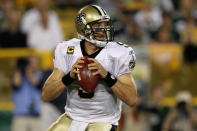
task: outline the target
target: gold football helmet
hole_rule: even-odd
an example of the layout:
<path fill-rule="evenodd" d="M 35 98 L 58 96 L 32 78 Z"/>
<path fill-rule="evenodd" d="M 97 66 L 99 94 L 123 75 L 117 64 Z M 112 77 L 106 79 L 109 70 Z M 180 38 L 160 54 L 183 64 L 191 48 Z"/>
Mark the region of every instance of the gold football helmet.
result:
<path fill-rule="evenodd" d="M 103 47 L 110 41 L 112 41 L 114 37 L 113 36 L 114 32 L 113 28 L 111 24 L 111 21 L 109 16 L 104 9 L 96 5 L 88 5 L 84 7 L 78 12 L 75 23 L 77 32 L 80 39 L 84 39 L 94 44 L 99 47 Z M 98 39 L 96 35 L 100 32 L 104 33 L 105 37 L 104 39 Z M 104 22 L 105 23 L 103 27 L 99 27 L 93 28 L 93 25 L 101 23 L 102 22 Z"/>

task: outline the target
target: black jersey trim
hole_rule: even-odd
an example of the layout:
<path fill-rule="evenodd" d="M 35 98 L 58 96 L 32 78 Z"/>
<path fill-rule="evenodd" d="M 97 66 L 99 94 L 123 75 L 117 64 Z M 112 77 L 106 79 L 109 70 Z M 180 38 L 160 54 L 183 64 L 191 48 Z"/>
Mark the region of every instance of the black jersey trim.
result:
<path fill-rule="evenodd" d="M 103 48 L 100 49 L 94 53 L 90 55 L 88 55 L 88 54 L 85 50 L 85 40 L 81 40 L 83 41 L 80 41 L 80 45 L 83 56 L 87 56 L 91 58 L 95 58 L 101 51 Z"/>

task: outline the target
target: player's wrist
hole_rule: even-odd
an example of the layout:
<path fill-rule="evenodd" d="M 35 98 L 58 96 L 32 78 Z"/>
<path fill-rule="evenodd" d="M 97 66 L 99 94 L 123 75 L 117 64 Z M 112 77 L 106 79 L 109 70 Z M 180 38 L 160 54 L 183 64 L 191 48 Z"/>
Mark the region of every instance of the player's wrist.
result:
<path fill-rule="evenodd" d="M 106 70 L 101 76 L 103 79 L 107 77 L 108 72 Z"/>
<path fill-rule="evenodd" d="M 75 79 L 75 74 L 70 72 L 67 74 L 70 75 L 71 78 L 74 79 Z"/>
<path fill-rule="evenodd" d="M 107 74 L 105 78 L 103 78 L 103 79 L 108 86 L 111 87 L 117 82 L 117 79 L 109 72 L 107 72 Z"/>
<path fill-rule="evenodd" d="M 68 86 L 72 84 L 74 80 L 75 79 L 70 76 L 70 71 L 69 73 L 65 75 L 62 77 L 62 81 L 64 85 Z"/>

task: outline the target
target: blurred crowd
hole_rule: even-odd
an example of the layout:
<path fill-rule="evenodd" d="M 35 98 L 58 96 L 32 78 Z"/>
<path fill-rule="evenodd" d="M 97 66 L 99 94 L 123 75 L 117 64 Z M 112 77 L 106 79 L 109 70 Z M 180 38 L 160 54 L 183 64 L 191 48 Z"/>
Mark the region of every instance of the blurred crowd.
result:
<path fill-rule="evenodd" d="M 37 50 L 42 50 L 51 51 L 56 47 L 57 43 L 63 40 L 63 35 L 59 20 L 55 11 L 50 10 L 49 5 L 49 1 L 47 0 L 36 1 L 33 7 L 30 9 L 23 12 L 18 8 L 14 5 L 14 1 L 12 0 L 1 0 L 1 6 L 0 10 L 1 14 L 0 19 L 0 28 L 1 32 L 0 37 L 0 46 L 3 48 L 24 47 L 28 47 L 33 48 Z"/>
<path fill-rule="evenodd" d="M 74 23 L 75 12 L 83 6 L 87 4 L 97 4 L 104 8 L 110 15 L 115 29 L 115 41 L 119 41 L 134 47 L 140 45 L 148 45 L 175 44 L 183 47 L 183 56 L 185 63 L 193 64 L 197 62 L 197 0 L 0 0 L 0 49 L 7 48 L 32 48 L 41 51 L 48 51 L 52 52 L 57 44 L 62 41 L 76 36 L 74 25 L 71 30 L 64 29 L 65 23 Z M 150 92 L 146 88 L 148 84 L 147 80 L 139 78 L 135 80 L 139 88 L 139 101 L 137 106 L 131 109 L 124 105 L 123 110 L 122 117 L 120 121 L 120 131 L 158 131 L 162 130 L 171 131 L 193 131 L 197 130 L 197 116 L 191 104 L 192 96 L 190 92 L 186 91 L 178 92 L 176 98 L 176 102 L 173 108 L 165 108 L 161 106 L 161 102 L 165 96 L 165 90 L 159 86 Z M 11 77 L 12 95 L 14 106 L 13 130 L 23 130 L 19 128 L 20 122 L 27 125 L 26 129 L 33 130 L 36 124 L 36 131 L 39 130 L 40 121 L 45 121 L 42 128 L 46 129 L 52 122 L 56 120 L 61 113 L 66 101 L 66 90 L 60 97 L 53 101 L 48 103 L 41 102 L 40 91 L 43 84 L 51 72 L 50 69 L 40 71 L 37 67 L 38 61 L 35 56 L 30 56 L 26 58 L 20 58 L 17 60 L 13 75 Z M 143 95 L 149 93 L 150 101 Z M 73 18 L 67 17 L 70 12 Z M 42 112 L 42 118 L 40 116 Z"/>

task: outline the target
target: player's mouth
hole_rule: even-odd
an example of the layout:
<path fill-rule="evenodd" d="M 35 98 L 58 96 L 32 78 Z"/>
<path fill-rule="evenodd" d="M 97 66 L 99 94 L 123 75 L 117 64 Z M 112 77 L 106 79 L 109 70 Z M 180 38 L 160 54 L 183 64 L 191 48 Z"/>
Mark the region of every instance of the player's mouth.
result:
<path fill-rule="evenodd" d="M 106 38 L 106 37 L 105 33 L 95 33 L 95 35 L 94 35 L 97 40 L 105 40 Z"/>

